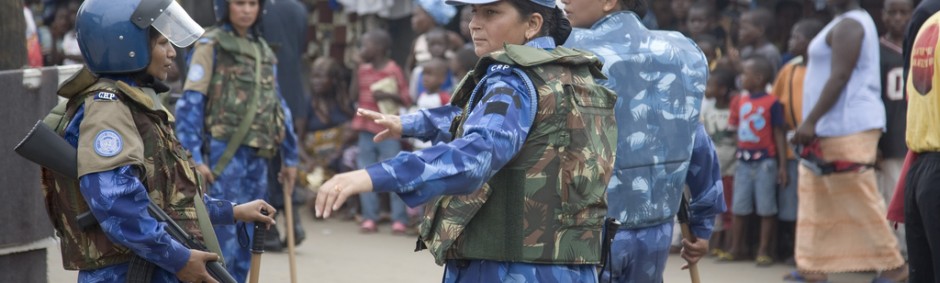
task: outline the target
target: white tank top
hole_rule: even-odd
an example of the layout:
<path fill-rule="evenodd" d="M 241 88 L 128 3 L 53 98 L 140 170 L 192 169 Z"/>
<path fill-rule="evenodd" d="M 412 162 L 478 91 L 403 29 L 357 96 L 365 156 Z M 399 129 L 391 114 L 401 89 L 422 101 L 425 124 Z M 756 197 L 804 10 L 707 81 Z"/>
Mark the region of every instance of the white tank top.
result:
<path fill-rule="evenodd" d="M 835 17 L 810 43 L 808 50 L 808 57 L 807 70 L 805 75 L 803 99 L 803 119 L 807 117 L 819 99 L 822 91 L 831 74 L 832 54 L 833 50 L 826 42 L 826 36 L 836 24 L 843 20 L 851 19 L 860 23 L 864 30 L 864 36 L 858 62 L 853 71 L 850 79 L 842 91 L 839 99 L 829 112 L 821 117 L 816 126 L 816 134 L 821 137 L 844 136 L 872 129 L 884 129 L 885 123 L 885 112 L 883 103 L 881 99 L 879 39 L 874 21 L 866 11 L 860 9 L 856 9 Z"/>

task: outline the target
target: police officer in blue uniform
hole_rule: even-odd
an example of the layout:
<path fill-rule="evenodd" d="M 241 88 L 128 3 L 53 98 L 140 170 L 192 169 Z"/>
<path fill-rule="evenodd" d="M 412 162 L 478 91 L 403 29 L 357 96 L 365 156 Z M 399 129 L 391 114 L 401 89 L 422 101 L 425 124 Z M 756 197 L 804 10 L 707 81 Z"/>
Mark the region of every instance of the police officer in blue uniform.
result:
<path fill-rule="evenodd" d="M 176 130 L 182 145 L 192 152 L 197 171 L 212 183 L 208 194 L 213 197 L 242 201 L 268 197 L 269 162 L 283 162 L 278 174 L 280 182 L 289 190 L 293 189 L 299 157 L 292 115 L 280 93 L 280 87 L 277 83 L 277 59 L 265 40 L 260 37 L 259 24 L 264 12 L 265 0 L 214 0 L 217 24 L 207 30 L 195 44 L 189 58 L 189 68 L 182 98 L 176 102 L 177 119 Z M 244 229 L 245 222 L 232 227 L 215 227 L 227 268 L 236 280 L 244 282 L 248 275 L 251 253 L 240 247 L 254 235 L 252 229 Z M 282 160 L 274 160 L 278 154 Z"/>
<path fill-rule="evenodd" d="M 79 180 L 67 182 L 44 173 L 48 208 L 62 240 L 63 262 L 66 268 L 79 270 L 78 282 L 125 282 L 131 257 L 139 257 L 156 266 L 149 282 L 216 282 L 205 270 L 205 262 L 218 260 L 218 255 L 187 248 L 164 231 L 163 226 L 147 213 L 147 205 L 153 201 L 192 235 L 209 236 L 198 228 L 196 207 L 205 204 L 208 217 L 216 225 L 231 224 L 236 221 L 260 221 L 273 224 L 272 218 L 261 213 L 264 208 L 273 213 L 273 207 L 260 200 L 237 204 L 204 196 L 191 164 L 172 132 L 173 116 L 157 102 L 156 93 L 169 89 L 159 81 L 165 79 L 176 53 L 172 45 L 184 47 L 195 41 L 203 31 L 174 0 L 86 0 L 78 11 L 76 23 L 78 39 L 88 69 L 63 84 L 58 94 L 72 96 L 60 132 L 69 144 L 77 148 Z M 73 216 L 84 204 L 97 220 L 101 229 L 79 230 L 73 217 L 54 218 L 63 215 Z M 73 206 L 62 206 L 62 200 L 72 200 Z M 76 187 L 80 188 L 80 195 L 71 190 Z"/>
<path fill-rule="evenodd" d="M 608 217 L 617 218 L 622 224 L 613 241 L 611 267 L 604 271 L 601 281 L 626 282 L 661 282 L 672 237 L 674 222 L 686 184 L 691 194 L 690 229 L 698 241 L 683 240 L 683 258 L 694 264 L 706 253 L 716 214 L 725 211 L 718 160 L 712 143 L 699 120 L 699 111 L 709 68 L 702 52 L 691 40 L 676 32 L 648 30 L 639 19 L 646 10 L 646 0 L 562 0 L 575 28 L 566 46 L 588 50 L 596 54 L 604 63 L 603 71 L 609 78 L 602 83 L 618 94 L 616 117 L 619 132 L 614 174 L 608 187 Z"/>

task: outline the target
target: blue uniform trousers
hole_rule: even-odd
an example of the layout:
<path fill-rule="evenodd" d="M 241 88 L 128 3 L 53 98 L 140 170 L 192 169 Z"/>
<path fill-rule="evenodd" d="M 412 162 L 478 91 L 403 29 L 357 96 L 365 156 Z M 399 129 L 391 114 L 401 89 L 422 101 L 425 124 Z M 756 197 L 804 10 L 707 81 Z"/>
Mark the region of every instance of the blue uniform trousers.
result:
<path fill-rule="evenodd" d="M 587 283 L 597 282 L 597 276 L 596 265 L 591 264 L 573 265 L 560 265 L 536 264 L 513 262 L 504 262 L 481 260 L 470 260 L 459 263 L 455 260 L 450 260 L 446 263 L 443 283 L 475 282 L 530 283 L 574 282 Z"/>
<path fill-rule="evenodd" d="M 617 232 L 611 250 L 612 259 L 608 268 L 603 271 L 601 282 L 658 283 L 663 282 L 663 275 L 667 259 L 673 231 L 673 222 L 670 221 L 661 225 L 637 229 L 622 229 Z"/>
<path fill-rule="evenodd" d="M 265 199 L 268 189 L 267 179 L 268 159 L 255 156 L 255 149 L 243 146 L 237 150 L 235 155 L 211 186 L 209 193 L 211 197 L 228 200 L 240 204 L 259 199 Z M 250 223 L 239 222 L 235 225 L 214 226 L 224 258 L 226 267 L 232 276 L 241 283 L 246 281 L 250 264 L 250 252 L 249 248 L 253 232 Z M 216 164 L 221 156 L 223 150 L 213 150 L 210 157 L 212 167 Z"/>

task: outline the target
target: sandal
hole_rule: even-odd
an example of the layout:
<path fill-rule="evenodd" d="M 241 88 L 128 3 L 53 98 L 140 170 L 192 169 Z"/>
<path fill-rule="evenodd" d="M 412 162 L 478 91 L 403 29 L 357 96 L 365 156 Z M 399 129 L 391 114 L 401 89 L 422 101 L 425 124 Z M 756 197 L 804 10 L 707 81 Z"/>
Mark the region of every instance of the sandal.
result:
<path fill-rule="evenodd" d="M 828 279 L 821 280 L 811 280 L 807 279 L 804 275 L 800 274 L 798 270 L 794 270 L 790 273 L 786 275 L 785 275 L 783 279 L 784 281 L 799 282 L 806 282 L 825 283 L 829 283 Z"/>
<path fill-rule="evenodd" d="M 734 255 L 730 253 L 726 252 L 722 252 L 722 253 L 718 255 L 718 262 L 731 262 L 736 261 L 736 259 Z"/>
<path fill-rule="evenodd" d="M 759 267 L 768 267 L 774 264 L 774 260 L 771 257 L 764 255 L 756 257 L 756 265 Z"/>
<path fill-rule="evenodd" d="M 710 251 L 710 256 L 715 257 L 719 257 L 724 253 L 725 253 L 722 249 L 716 248 L 715 248 Z"/>
<path fill-rule="evenodd" d="M 360 227 L 360 233 L 366 234 L 375 233 L 378 231 L 377 227 L 374 221 L 370 220 L 367 220 L 363 221 Z"/>

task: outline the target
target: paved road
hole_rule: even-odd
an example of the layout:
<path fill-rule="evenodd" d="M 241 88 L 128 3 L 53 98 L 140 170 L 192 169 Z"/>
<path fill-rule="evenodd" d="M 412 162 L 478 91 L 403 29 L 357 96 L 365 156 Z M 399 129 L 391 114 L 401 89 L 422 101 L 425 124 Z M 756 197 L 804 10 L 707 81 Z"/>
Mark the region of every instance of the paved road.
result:
<path fill-rule="evenodd" d="M 425 251 L 414 253 L 415 240 L 411 237 L 390 235 L 390 225 L 380 226 L 380 234 L 364 235 L 358 233 L 358 228 L 354 223 L 337 220 L 313 221 L 311 215 L 301 215 L 308 233 L 308 238 L 297 250 L 297 273 L 299 282 L 322 282 L 331 283 L 360 282 L 440 282 L 443 269 L 433 263 L 432 257 Z M 703 282 L 783 282 L 780 278 L 792 268 L 782 264 L 760 269 L 751 263 L 732 263 L 716 264 L 713 259 L 705 259 L 699 266 Z M 288 257 L 286 253 L 264 253 L 261 274 L 262 282 L 289 282 L 288 269 Z M 62 270 L 58 247 L 51 247 L 49 251 L 49 282 L 76 282 L 77 272 Z M 664 282 L 690 282 L 688 273 L 679 269 L 683 260 L 673 255 L 669 260 Z M 856 274 L 839 274 L 831 277 L 832 282 L 870 282 L 873 274 Z"/>

